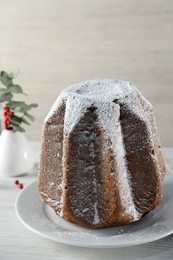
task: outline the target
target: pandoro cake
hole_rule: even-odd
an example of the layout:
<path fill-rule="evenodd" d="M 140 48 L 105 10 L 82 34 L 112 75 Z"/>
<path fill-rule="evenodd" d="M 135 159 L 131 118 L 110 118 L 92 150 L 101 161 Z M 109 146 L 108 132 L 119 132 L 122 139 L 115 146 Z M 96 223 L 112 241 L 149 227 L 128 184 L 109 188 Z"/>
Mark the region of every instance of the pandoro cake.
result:
<path fill-rule="evenodd" d="M 57 215 L 70 222 L 84 226 L 94 228 L 101 228 L 126 224 L 139 220 L 146 214 L 158 206 L 162 198 L 162 182 L 165 175 L 165 166 L 160 143 L 157 131 L 156 122 L 152 106 L 130 82 L 118 80 L 102 79 L 104 80 L 90 80 L 75 84 L 63 90 L 53 105 L 44 122 L 42 134 L 40 159 L 39 163 L 38 186 L 39 193 L 45 202 L 54 209 Z"/>

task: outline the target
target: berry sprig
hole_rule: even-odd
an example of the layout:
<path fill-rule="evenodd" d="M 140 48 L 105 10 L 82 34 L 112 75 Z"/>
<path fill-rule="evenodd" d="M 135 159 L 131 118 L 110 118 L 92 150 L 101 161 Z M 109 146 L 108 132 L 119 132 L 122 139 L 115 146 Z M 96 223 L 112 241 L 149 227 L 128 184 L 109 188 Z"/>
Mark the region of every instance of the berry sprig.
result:
<path fill-rule="evenodd" d="M 23 184 L 18 181 L 20 180 L 15 180 L 15 184 L 19 186 L 18 187 L 19 189 L 23 189 Z"/>
<path fill-rule="evenodd" d="M 13 117 L 14 116 L 14 112 L 9 110 L 11 109 L 10 108 L 6 106 L 5 108 L 4 106 L 4 129 L 8 130 L 12 129 L 11 120 L 10 122 L 10 117 Z"/>
<path fill-rule="evenodd" d="M 23 128 L 23 124 L 31 125 L 30 124 L 30 122 L 34 121 L 34 116 L 30 114 L 30 110 L 37 107 L 39 105 L 35 103 L 29 104 L 28 104 L 23 101 L 19 101 L 13 100 L 15 94 L 21 94 L 26 95 L 23 91 L 22 87 L 20 85 L 16 84 L 13 83 L 14 78 L 18 75 L 19 71 L 18 69 L 16 72 L 14 72 L 8 73 L 4 71 L 0 71 L 0 81 L 4 87 L 0 87 L 0 103 L 5 103 L 4 112 L 4 128 L 7 130 L 13 130 L 14 132 L 19 131 L 19 132 L 23 132 L 26 130 Z"/>

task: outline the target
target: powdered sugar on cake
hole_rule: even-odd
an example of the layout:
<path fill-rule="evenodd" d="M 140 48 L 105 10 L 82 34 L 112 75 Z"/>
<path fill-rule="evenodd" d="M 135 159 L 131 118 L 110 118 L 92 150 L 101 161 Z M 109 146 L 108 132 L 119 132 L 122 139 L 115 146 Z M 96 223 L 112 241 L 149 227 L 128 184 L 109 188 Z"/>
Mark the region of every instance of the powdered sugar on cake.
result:
<path fill-rule="evenodd" d="M 49 197 L 45 192 L 41 192 L 41 196 L 42 194 L 44 198 L 45 198 L 46 202 L 51 203 L 55 209 L 57 209 L 58 212 L 61 212 L 59 213 L 61 217 L 63 216 L 62 209 L 63 202 L 63 198 L 62 195 L 59 202 L 56 200 Z"/>
<path fill-rule="evenodd" d="M 45 148 L 50 140 L 44 140 L 43 145 L 44 156 L 49 153 L 48 159 L 52 157 L 53 167 L 49 166 L 49 173 L 46 173 L 46 169 L 43 164 L 43 169 L 49 182 L 49 188 L 45 193 L 44 189 L 41 193 L 47 202 L 57 209 L 57 213 L 62 217 L 64 208 L 64 203 L 68 203 L 70 219 L 79 219 L 97 227 L 106 225 L 108 220 L 104 220 L 104 215 L 101 209 L 99 196 L 102 196 L 101 191 L 108 192 L 106 189 L 101 189 L 98 179 L 104 180 L 104 169 L 109 175 L 105 179 L 110 185 L 110 180 L 113 181 L 115 190 L 114 199 L 111 196 L 111 201 L 114 201 L 114 211 L 117 210 L 117 219 L 122 219 L 122 223 L 127 223 L 140 219 L 142 215 L 150 209 L 147 203 L 150 194 L 153 196 L 152 190 L 148 190 L 145 195 L 140 191 L 142 197 L 138 199 L 145 204 L 140 208 L 140 201 L 135 204 L 136 196 L 134 187 L 139 180 L 133 176 L 133 164 L 129 159 L 128 155 L 131 154 L 132 159 L 135 152 L 139 162 L 144 150 L 148 155 L 147 159 L 150 163 L 149 168 L 153 170 L 153 176 L 159 176 L 158 159 L 158 154 L 160 157 L 161 152 L 152 153 L 153 146 L 157 149 L 159 141 L 157 137 L 157 133 L 153 125 L 151 114 L 152 107 L 149 103 L 132 84 L 126 81 L 105 79 L 103 80 L 95 80 L 85 81 L 67 88 L 60 94 L 46 118 L 44 124 L 47 132 L 55 133 L 55 141 L 52 145 L 53 149 L 49 144 L 49 151 Z M 145 139 L 141 134 L 141 147 L 137 148 L 138 154 L 133 146 L 133 142 L 135 142 L 137 133 L 142 125 L 144 128 Z M 52 177 L 57 174 L 55 165 L 62 164 L 62 169 L 58 170 L 63 173 L 56 184 L 56 178 Z M 81 186 L 77 184 L 77 180 L 72 178 L 80 175 L 80 170 L 83 177 L 81 182 Z M 85 193 L 90 195 L 89 188 L 93 196 L 88 203 Z M 54 199 L 53 195 L 56 190 L 59 192 L 59 199 Z M 140 165 L 135 166 L 141 171 L 141 176 L 145 176 L 145 170 L 140 170 Z M 129 120 L 130 116 L 132 119 L 129 124 L 123 124 L 123 120 Z M 97 129 L 92 128 L 90 120 L 91 120 Z M 99 161 L 101 166 L 100 170 L 95 158 Z M 103 149 L 100 155 L 96 149 Z M 136 129 L 132 130 L 134 126 L 131 122 L 134 121 Z M 64 115 L 61 115 L 61 110 L 65 109 Z M 60 134 L 56 142 L 56 133 Z M 75 145 L 76 151 L 72 152 Z M 108 158 L 110 166 L 107 166 Z M 161 198 L 160 192 L 157 197 Z M 71 180 L 67 177 L 69 173 Z M 121 212 L 118 211 L 121 207 Z M 51 155 L 51 148 L 53 151 Z"/>

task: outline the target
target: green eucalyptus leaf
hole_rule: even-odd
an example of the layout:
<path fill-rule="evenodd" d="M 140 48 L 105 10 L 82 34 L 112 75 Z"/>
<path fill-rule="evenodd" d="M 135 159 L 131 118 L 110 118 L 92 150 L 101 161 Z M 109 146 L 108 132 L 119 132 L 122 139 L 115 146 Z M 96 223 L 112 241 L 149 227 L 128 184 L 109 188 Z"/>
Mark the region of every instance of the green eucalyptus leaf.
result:
<path fill-rule="evenodd" d="M 7 75 L 9 78 L 9 74 L 6 72 L 2 70 L 1 72 L 0 70 L 0 76 Z"/>
<path fill-rule="evenodd" d="M 18 85 L 13 85 L 11 86 L 7 87 L 9 88 L 1 88 L 0 91 L 0 96 L 1 94 L 10 93 L 20 93 L 24 94 L 21 87 Z"/>
<path fill-rule="evenodd" d="M 20 126 L 18 125 L 22 124 L 13 118 L 9 117 L 11 123 L 16 126 Z"/>
<path fill-rule="evenodd" d="M 20 69 L 18 67 L 16 70 L 10 73 L 9 72 L 9 77 L 12 79 L 16 78 L 20 72 Z"/>
<path fill-rule="evenodd" d="M 16 107 L 15 106 L 15 110 L 14 108 L 15 112 L 21 112 L 22 114 L 23 110 L 23 105 L 20 106 L 20 105 Z"/>
<path fill-rule="evenodd" d="M 20 106 L 25 105 L 25 102 L 21 101 L 13 101 L 11 100 L 10 102 L 5 105 L 9 106 L 11 110 L 15 110 L 16 107 Z"/>
<path fill-rule="evenodd" d="M 25 105 L 24 109 L 23 110 L 24 113 L 32 109 L 31 108 L 29 105 Z"/>
<path fill-rule="evenodd" d="M 29 120 L 34 121 L 35 120 L 34 116 L 33 116 L 30 114 L 26 112 L 24 114 L 25 118 L 26 116 Z"/>
<path fill-rule="evenodd" d="M 24 130 L 21 126 L 17 125 L 19 126 L 13 125 L 13 129 L 16 133 L 17 131 L 21 132 L 25 132 L 25 128 Z"/>
<path fill-rule="evenodd" d="M 21 87 L 22 86 L 16 85 L 12 85 L 10 86 L 9 86 L 7 90 L 9 90 L 9 92 L 16 93 L 23 93 L 23 91 Z"/>
<path fill-rule="evenodd" d="M 0 80 L 2 84 L 8 87 L 13 84 L 12 80 L 9 75 L 9 74 L 4 71 L 1 71 L 0 76 Z"/>
<path fill-rule="evenodd" d="M 10 116 L 9 118 L 11 122 L 15 125 L 20 125 L 22 122 L 22 118 L 15 115 L 14 116 Z"/>
<path fill-rule="evenodd" d="M 7 101 L 10 101 L 12 99 L 13 95 L 10 93 L 5 93 L 1 95 L 0 96 L 0 103 Z"/>
<path fill-rule="evenodd" d="M 23 116 L 22 121 L 22 122 L 28 125 L 30 125 L 30 124 Z"/>
<path fill-rule="evenodd" d="M 35 108 L 39 106 L 37 105 L 39 104 L 33 103 L 29 105 L 31 108 Z"/>
<path fill-rule="evenodd" d="M 25 104 L 22 104 L 18 106 L 15 108 L 16 113 L 17 112 L 19 112 L 24 113 L 28 111 L 29 110 L 31 110 L 31 107 L 30 106 Z"/>
<path fill-rule="evenodd" d="M 2 95 L 8 93 L 9 93 L 8 88 L 0 88 L 0 95 Z"/>
<path fill-rule="evenodd" d="M 19 122 L 21 123 L 22 121 L 22 117 L 21 117 L 14 115 L 13 118 L 14 118 Z"/>

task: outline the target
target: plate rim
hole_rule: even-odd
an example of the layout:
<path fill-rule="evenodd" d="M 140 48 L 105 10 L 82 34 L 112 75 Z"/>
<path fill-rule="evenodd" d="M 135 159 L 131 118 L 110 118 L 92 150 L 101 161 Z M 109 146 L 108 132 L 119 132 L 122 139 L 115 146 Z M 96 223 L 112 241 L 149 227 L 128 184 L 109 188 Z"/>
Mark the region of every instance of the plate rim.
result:
<path fill-rule="evenodd" d="M 157 237 L 153 237 L 149 238 L 150 237 L 144 238 L 143 238 L 142 242 L 140 239 L 136 241 L 136 239 L 134 242 L 129 240 L 129 243 L 126 242 L 125 244 L 105 244 L 107 245 L 101 244 L 94 244 L 80 243 L 79 241 L 75 242 L 71 240 L 66 240 L 58 238 L 59 237 L 55 238 L 50 235 L 44 233 L 34 228 L 27 223 L 26 222 L 22 217 L 18 211 L 18 204 L 20 201 L 20 199 L 26 191 L 29 188 L 33 186 L 37 183 L 37 179 L 35 179 L 26 186 L 18 195 L 15 201 L 15 211 L 17 216 L 23 225 L 33 232 L 45 238 L 62 244 L 80 247 L 93 248 L 119 248 L 135 246 L 153 242 L 164 238 L 172 234 L 173 234 L 173 227 L 172 230 L 166 232 L 166 234 L 164 233 L 158 234 Z M 167 175 L 165 177 L 171 178 L 173 176 Z M 38 195 L 39 197 L 39 193 L 35 193 Z M 43 204 L 46 202 L 42 201 Z M 48 205 L 45 206 L 49 207 Z"/>

